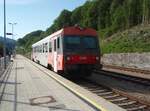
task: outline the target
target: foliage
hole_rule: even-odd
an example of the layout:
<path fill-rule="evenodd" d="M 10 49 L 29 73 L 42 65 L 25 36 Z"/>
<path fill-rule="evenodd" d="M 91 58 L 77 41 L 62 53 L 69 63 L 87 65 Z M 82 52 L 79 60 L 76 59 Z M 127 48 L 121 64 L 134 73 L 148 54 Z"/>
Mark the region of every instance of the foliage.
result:
<path fill-rule="evenodd" d="M 11 51 L 13 51 L 15 47 L 16 41 L 12 40 L 13 39 L 6 38 L 6 54 L 9 54 L 13 52 Z M 0 56 L 4 55 L 3 54 L 3 42 L 4 38 L 2 37 L 0 37 Z"/>
<path fill-rule="evenodd" d="M 16 49 L 21 52 L 23 51 L 27 52 L 31 51 L 31 48 L 32 44 L 40 40 L 41 39 L 42 39 L 40 35 L 44 32 L 40 30 L 36 31 L 30 33 L 26 35 L 22 38 L 18 39 L 17 45 L 19 49 Z"/>
<path fill-rule="evenodd" d="M 102 53 L 118 53 L 135 52 L 150 52 L 150 25 L 146 26 L 142 26 L 140 25 L 124 31 L 123 32 L 119 32 L 110 37 L 106 39 L 101 39 L 100 43 L 101 45 Z"/>
<path fill-rule="evenodd" d="M 46 31 L 36 31 L 26 35 L 23 39 L 19 39 L 18 41 L 18 45 L 22 47 L 27 51 L 31 51 L 31 44 L 45 37 L 62 28 L 65 26 L 71 26 L 77 24 L 84 27 L 90 27 L 96 29 L 100 34 L 101 39 L 106 39 L 110 37 L 112 35 L 116 33 L 133 27 L 140 24 L 149 24 L 150 22 L 150 4 L 149 0 L 87 0 L 84 5 L 78 7 L 72 11 L 71 11 L 64 9 L 56 19 L 55 19 L 53 24 L 49 27 L 48 27 Z M 106 49 L 108 46 L 111 47 L 119 47 L 118 45 L 114 46 L 117 43 L 112 43 L 114 44 L 108 45 L 106 43 Z M 114 49 L 112 48 L 111 51 L 109 47 L 109 51 L 105 51 L 107 52 L 111 52 Z M 124 43 L 125 42 L 121 43 L 124 44 Z M 130 43 L 132 42 L 127 42 Z"/>

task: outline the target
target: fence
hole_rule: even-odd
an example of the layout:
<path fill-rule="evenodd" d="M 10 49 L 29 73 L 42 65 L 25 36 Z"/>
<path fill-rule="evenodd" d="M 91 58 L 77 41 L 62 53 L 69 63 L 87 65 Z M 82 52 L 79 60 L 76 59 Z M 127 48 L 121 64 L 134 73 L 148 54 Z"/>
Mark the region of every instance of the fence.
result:
<path fill-rule="evenodd" d="M 3 57 L 1 58 L 0 59 L 0 75 L 4 70 L 4 57 Z M 10 59 L 7 55 L 6 60 L 6 65 L 7 67 L 10 61 Z"/>

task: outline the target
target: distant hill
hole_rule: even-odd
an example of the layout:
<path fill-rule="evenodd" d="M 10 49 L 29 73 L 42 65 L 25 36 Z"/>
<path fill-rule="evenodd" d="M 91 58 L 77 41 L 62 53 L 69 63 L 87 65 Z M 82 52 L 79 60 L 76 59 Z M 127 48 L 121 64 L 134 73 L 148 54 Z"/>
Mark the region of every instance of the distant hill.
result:
<path fill-rule="evenodd" d="M 7 55 L 9 52 L 12 53 L 12 51 L 15 47 L 16 41 L 8 38 L 6 40 L 6 51 Z M 2 55 L 3 49 L 3 42 L 4 38 L 0 36 L 0 55 Z"/>

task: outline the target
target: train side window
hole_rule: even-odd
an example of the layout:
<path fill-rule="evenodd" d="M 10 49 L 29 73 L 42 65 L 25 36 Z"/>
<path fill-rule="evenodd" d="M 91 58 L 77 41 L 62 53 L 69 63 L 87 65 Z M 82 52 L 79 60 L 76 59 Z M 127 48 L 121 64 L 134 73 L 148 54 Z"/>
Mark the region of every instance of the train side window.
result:
<path fill-rule="evenodd" d="M 49 52 L 52 52 L 52 45 L 50 41 L 49 44 Z"/>
<path fill-rule="evenodd" d="M 40 53 L 42 53 L 42 45 L 40 45 Z"/>
<path fill-rule="evenodd" d="M 43 46 L 41 44 L 41 54 L 43 51 Z"/>
<path fill-rule="evenodd" d="M 54 51 L 56 51 L 56 38 L 54 41 Z"/>
<path fill-rule="evenodd" d="M 47 44 L 49 43 L 45 43 L 45 52 L 48 52 L 48 45 Z"/>
<path fill-rule="evenodd" d="M 43 54 L 44 52 L 44 43 L 43 45 Z"/>
<path fill-rule="evenodd" d="M 36 46 L 35 48 L 35 54 L 36 52 Z"/>
<path fill-rule="evenodd" d="M 40 51 L 40 46 L 38 46 L 38 54 Z"/>
<path fill-rule="evenodd" d="M 60 47 L 60 37 L 58 37 L 57 40 L 57 49 L 61 48 Z"/>

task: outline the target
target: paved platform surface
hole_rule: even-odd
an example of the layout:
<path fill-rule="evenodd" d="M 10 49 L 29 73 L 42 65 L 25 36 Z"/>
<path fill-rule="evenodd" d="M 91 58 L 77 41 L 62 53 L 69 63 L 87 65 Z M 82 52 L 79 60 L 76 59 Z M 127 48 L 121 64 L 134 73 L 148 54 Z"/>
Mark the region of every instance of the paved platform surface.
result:
<path fill-rule="evenodd" d="M 3 71 L 3 69 L 0 69 L 0 77 L 2 75 Z"/>
<path fill-rule="evenodd" d="M 12 67 L 10 67 L 11 69 L 12 70 L 5 74 L 5 78 L 4 81 L 0 81 L 0 94 L 2 98 L 0 98 L 1 100 L 0 107 L 0 111 L 95 111 L 95 110 L 82 100 L 70 92 L 51 78 L 46 75 L 41 71 L 30 63 L 30 62 L 26 60 L 21 56 L 17 56 L 13 63 Z"/>

